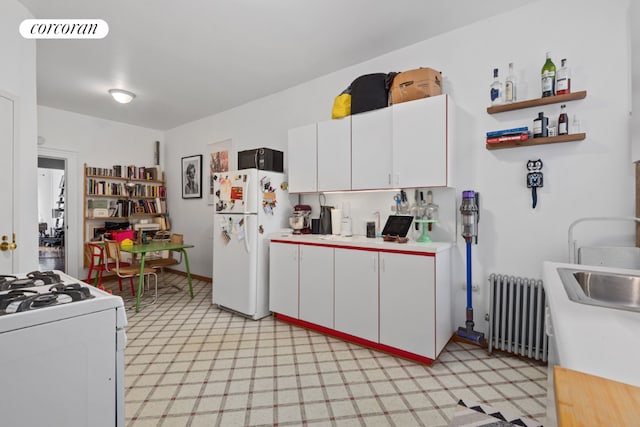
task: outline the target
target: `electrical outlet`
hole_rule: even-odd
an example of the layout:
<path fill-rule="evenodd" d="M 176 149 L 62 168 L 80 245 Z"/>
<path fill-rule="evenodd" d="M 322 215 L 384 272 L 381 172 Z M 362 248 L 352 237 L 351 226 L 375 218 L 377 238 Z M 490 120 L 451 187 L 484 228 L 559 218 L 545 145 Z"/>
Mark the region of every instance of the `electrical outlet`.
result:
<path fill-rule="evenodd" d="M 475 283 L 472 283 L 472 292 L 479 292 L 479 285 Z M 462 284 L 462 289 L 466 290 L 467 288 L 466 282 Z"/>

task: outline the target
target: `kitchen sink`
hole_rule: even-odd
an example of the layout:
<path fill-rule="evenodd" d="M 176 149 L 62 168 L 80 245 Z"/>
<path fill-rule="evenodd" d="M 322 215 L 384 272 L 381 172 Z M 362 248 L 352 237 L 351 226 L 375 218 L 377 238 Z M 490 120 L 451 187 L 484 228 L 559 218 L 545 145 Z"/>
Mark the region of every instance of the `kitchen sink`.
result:
<path fill-rule="evenodd" d="M 558 272 L 566 292 L 570 300 L 580 303 L 630 311 L 640 312 L 640 276 L 627 274 L 609 273 L 578 269 L 558 268 Z"/>

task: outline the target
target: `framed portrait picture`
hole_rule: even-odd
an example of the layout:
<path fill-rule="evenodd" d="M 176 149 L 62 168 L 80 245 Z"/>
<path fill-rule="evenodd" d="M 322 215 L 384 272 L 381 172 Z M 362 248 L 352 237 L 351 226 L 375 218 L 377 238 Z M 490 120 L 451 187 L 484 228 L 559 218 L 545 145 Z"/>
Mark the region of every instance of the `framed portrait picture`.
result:
<path fill-rule="evenodd" d="M 232 140 L 228 139 L 220 142 L 212 143 L 207 145 L 207 151 L 209 166 L 207 196 L 207 201 L 209 205 L 213 205 L 214 197 L 214 181 L 213 177 L 215 173 L 224 172 L 228 172 L 233 161 L 232 156 L 233 153 L 232 148 Z"/>
<path fill-rule="evenodd" d="M 183 157 L 182 160 L 182 199 L 202 198 L 202 155 L 193 155 L 195 156 Z"/>

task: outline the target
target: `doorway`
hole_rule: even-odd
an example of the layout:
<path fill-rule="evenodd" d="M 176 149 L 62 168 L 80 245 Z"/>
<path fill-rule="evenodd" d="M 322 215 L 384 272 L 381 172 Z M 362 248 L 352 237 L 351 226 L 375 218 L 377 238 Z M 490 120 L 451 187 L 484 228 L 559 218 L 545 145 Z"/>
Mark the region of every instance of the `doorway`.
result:
<path fill-rule="evenodd" d="M 39 271 L 55 270 L 66 271 L 66 208 L 66 161 L 61 159 L 38 156 L 38 228 L 39 250 Z"/>

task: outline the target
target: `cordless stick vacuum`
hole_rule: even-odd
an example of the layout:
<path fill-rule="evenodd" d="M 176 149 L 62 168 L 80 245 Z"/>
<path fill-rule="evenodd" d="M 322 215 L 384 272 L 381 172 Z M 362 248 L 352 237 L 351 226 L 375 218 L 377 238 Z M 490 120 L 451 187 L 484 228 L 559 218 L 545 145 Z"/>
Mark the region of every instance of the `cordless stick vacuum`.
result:
<path fill-rule="evenodd" d="M 458 328 L 457 336 L 479 345 L 484 345 L 484 333 L 474 331 L 473 311 L 472 302 L 472 269 L 471 246 L 475 238 L 476 245 L 478 236 L 477 227 L 479 220 L 479 193 L 472 191 L 463 191 L 462 196 L 462 202 L 460 208 L 462 219 L 462 236 L 465 240 L 466 244 L 466 274 L 467 296 L 466 319 L 465 326 Z"/>

